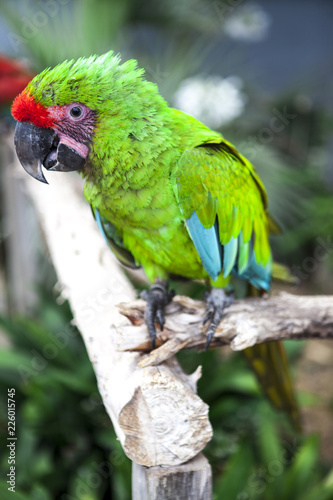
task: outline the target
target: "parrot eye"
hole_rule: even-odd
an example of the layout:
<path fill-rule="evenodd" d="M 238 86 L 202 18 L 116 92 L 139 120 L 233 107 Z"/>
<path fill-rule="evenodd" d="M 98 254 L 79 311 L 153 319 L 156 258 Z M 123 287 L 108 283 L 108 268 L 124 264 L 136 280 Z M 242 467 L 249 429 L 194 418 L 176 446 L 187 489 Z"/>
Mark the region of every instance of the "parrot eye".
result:
<path fill-rule="evenodd" d="M 70 115 L 74 118 L 78 118 L 82 116 L 83 110 L 81 106 L 75 106 L 70 109 Z"/>

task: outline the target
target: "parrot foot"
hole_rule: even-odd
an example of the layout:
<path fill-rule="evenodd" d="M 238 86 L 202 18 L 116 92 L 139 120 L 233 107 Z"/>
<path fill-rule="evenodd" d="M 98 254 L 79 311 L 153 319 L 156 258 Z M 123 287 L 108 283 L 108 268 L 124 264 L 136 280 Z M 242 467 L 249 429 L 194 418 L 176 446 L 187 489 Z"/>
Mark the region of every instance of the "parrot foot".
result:
<path fill-rule="evenodd" d="M 144 290 L 141 294 L 141 298 L 147 301 L 147 306 L 145 312 L 145 321 L 147 325 L 153 349 L 155 348 L 156 340 L 156 331 L 155 322 L 158 322 L 161 331 L 163 331 L 164 323 L 164 310 L 166 305 L 170 303 L 175 294 L 173 290 L 168 291 L 166 282 L 162 280 L 158 280 L 155 284 L 151 286 L 149 290 Z"/>
<path fill-rule="evenodd" d="M 203 321 L 203 325 L 210 321 L 210 325 L 207 332 L 207 339 L 205 347 L 205 350 L 207 350 L 214 334 L 223 316 L 226 307 L 230 306 L 230 304 L 234 301 L 234 297 L 233 292 L 227 295 L 223 288 L 212 288 L 211 292 L 207 292 L 205 297 L 206 303 L 206 315 Z"/>

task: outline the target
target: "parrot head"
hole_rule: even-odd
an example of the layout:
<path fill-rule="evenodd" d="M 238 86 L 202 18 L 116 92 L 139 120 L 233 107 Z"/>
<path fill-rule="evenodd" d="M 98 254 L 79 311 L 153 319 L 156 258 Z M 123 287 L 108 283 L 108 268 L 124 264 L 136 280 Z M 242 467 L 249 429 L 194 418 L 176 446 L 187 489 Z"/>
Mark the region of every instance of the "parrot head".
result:
<path fill-rule="evenodd" d="M 92 152 L 96 158 L 101 158 L 105 153 L 105 147 L 112 143 L 114 147 L 130 137 L 139 139 L 143 129 L 149 121 L 149 116 L 153 116 L 164 101 L 159 95 L 155 85 L 142 78 L 144 71 L 137 68 L 137 62 L 133 59 L 120 65 L 120 58 L 111 51 L 99 57 L 80 58 L 76 61 L 66 61 L 51 69 L 47 69 L 35 77 L 15 99 L 11 109 L 13 117 L 17 120 L 14 137 L 15 149 L 20 162 L 25 170 L 37 180 L 47 183 L 42 169 L 65 172 L 79 170 L 83 171 Z M 94 141 L 96 134 L 100 140 Z"/>
<path fill-rule="evenodd" d="M 76 102 L 69 105 L 53 106 L 46 108 L 35 102 L 32 96 L 27 92 L 23 92 L 16 99 L 12 108 L 13 116 L 19 121 L 15 129 L 14 142 L 18 158 L 25 170 L 36 179 L 43 182 L 47 182 L 42 171 L 42 166 L 51 171 L 73 171 L 83 169 L 86 161 L 95 124 L 95 112 L 82 103 Z"/>

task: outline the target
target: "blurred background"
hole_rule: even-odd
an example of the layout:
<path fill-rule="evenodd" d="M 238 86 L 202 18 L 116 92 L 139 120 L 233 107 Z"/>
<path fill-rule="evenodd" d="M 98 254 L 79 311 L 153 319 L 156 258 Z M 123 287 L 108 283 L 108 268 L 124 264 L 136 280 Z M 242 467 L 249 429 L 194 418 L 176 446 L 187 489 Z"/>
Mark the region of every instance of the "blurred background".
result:
<path fill-rule="evenodd" d="M 0 5 L 0 191 L 0 380 L 1 498 L 7 498 L 8 454 L 4 453 L 7 434 L 7 388 L 16 389 L 17 421 L 16 499 L 21 500 L 77 499 L 82 500 L 130 499 L 130 463 L 123 453 L 101 402 L 93 372 L 80 336 L 71 322 L 71 312 L 68 303 L 60 303 L 56 277 L 31 203 L 24 190 L 24 178 L 13 173 L 10 168 L 13 157 L 11 132 L 15 126 L 10 114 L 10 103 L 36 73 L 65 60 L 113 50 L 124 59 L 135 58 L 146 71 L 147 78 L 156 83 L 169 104 L 195 116 L 209 126 L 222 132 L 256 167 L 267 188 L 271 213 L 284 231 L 271 239 L 276 260 L 288 265 L 298 284 L 278 286 L 298 294 L 333 294 L 333 164 L 332 160 L 333 100 L 333 32 L 331 28 L 333 4 L 330 0 L 251 1 L 243 0 L 83 0 L 3 1 Z M 205 453 L 214 469 L 214 499 L 333 500 L 333 347 L 329 341 L 286 343 L 304 419 L 305 436 L 296 436 L 283 417 L 268 406 L 242 356 L 223 349 L 205 353 L 182 353 L 179 359 L 185 369 L 190 371 L 203 364 L 203 376 L 199 383 L 199 394 L 209 404 L 214 436 Z M 45 345 L 57 345 L 65 334 L 66 344 L 51 361 L 43 356 Z"/>

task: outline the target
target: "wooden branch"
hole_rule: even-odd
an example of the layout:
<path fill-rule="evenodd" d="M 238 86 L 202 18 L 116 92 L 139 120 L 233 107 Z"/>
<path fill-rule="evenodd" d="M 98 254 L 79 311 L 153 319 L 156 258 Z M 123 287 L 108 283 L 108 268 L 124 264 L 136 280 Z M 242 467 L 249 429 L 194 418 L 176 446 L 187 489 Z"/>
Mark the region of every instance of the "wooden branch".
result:
<path fill-rule="evenodd" d="M 201 454 L 190 461 L 182 465 L 165 468 L 157 467 L 146 468 L 133 463 L 132 478 L 132 500 L 159 500 L 182 499 L 211 500 L 212 496 L 212 475 L 211 468 L 206 458 Z"/>
<path fill-rule="evenodd" d="M 211 439 L 212 431 L 208 416 L 208 406 L 196 395 L 196 383 L 201 373 L 200 367 L 191 375 L 185 375 L 174 357 L 157 367 L 140 367 L 139 363 L 146 355 L 141 353 L 117 351 L 114 343 L 116 332 L 130 325 L 130 321 L 119 313 L 116 303 L 135 300 L 136 294 L 99 232 L 88 205 L 83 198 L 83 184 L 77 174 L 47 173 L 49 187 L 28 177 L 16 160 L 9 167 L 19 177 L 25 181 L 26 189 L 30 194 L 36 209 L 62 290 L 63 297 L 69 300 L 77 326 L 81 333 L 96 374 L 99 390 L 118 437 L 127 456 L 136 463 L 147 466 L 166 465 L 176 466 L 194 458 Z M 73 370 L 75 370 L 75 359 L 73 359 Z"/>
<path fill-rule="evenodd" d="M 298 296 L 282 292 L 275 296 L 249 299 L 235 302 L 227 309 L 210 346 L 230 345 L 233 350 L 242 350 L 255 344 L 281 339 L 333 338 L 333 296 Z M 205 306 L 203 302 L 186 297 L 176 296 L 168 307 L 164 331 L 158 335 L 157 343 L 159 347 L 140 362 L 140 366 L 150 366 L 158 364 L 167 359 L 181 349 L 201 349 L 205 348 L 206 338 L 205 331 L 208 327 L 203 327 L 202 322 L 205 312 Z M 132 303 L 123 303 L 118 306 L 121 313 L 130 319 L 131 325 L 117 330 L 116 344 L 118 349 L 124 351 L 149 351 L 150 342 L 143 318 L 145 304 L 144 300 L 138 300 Z"/>

